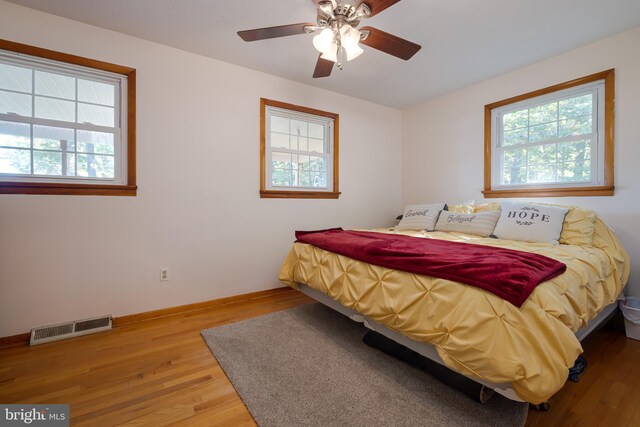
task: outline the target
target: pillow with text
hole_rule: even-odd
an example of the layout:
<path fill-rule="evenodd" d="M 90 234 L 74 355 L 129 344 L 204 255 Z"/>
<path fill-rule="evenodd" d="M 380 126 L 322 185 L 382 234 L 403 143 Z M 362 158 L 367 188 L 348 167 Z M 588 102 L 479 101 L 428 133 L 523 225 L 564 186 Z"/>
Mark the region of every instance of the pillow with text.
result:
<path fill-rule="evenodd" d="M 500 211 L 483 212 L 475 213 L 465 213 L 447 212 L 443 211 L 440 215 L 435 227 L 435 231 L 455 232 L 459 232 L 487 237 L 493 234 L 497 222 L 500 216 Z"/>
<path fill-rule="evenodd" d="M 397 230 L 422 230 L 433 231 L 440 212 L 445 208 L 445 203 L 433 204 L 409 205 L 405 208 L 401 222 L 394 228 Z"/>
<path fill-rule="evenodd" d="M 564 219 L 569 209 L 567 208 L 528 203 L 515 203 L 502 203 L 500 216 L 494 231 L 495 236 L 502 239 L 532 242 L 543 242 L 557 244 L 562 230 Z"/>

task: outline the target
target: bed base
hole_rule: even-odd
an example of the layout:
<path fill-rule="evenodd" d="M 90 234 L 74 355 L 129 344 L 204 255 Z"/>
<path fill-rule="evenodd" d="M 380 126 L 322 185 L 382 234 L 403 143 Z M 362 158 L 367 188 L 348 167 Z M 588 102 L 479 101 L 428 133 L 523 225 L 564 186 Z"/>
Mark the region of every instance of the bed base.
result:
<path fill-rule="evenodd" d="M 308 296 L 357 322 L 363 323 L 368 328 L 424 357 L 433 361 L 456 374 L 476 383 L 478 387 L 471 387 L 468 383 L 460 381 L 465 385 L 461 388 L 452 385 L 475 399 L 475 394 L 480 399 L 482 393 L 482 399 L 490 395 L 480 387 L 485 387 L 513 401 L 524 402 L 515 392 L 508 383 L 494 383 L 480 379 L 469 378 L 458 372 L 447 367 L 437 352 L 435 347 L 428 343 L 415 341 L 381 324 L 374 321 L 351 309 L 344 306 L 327 295 L 304 284 L 297 284 L 297 289 Z M 608 321 L 616 312 L 618 305 L 617 301 L 606 307 L 594 318 L 576 332 L 577 337 L 581 342 L 591 333 Z M 545 401 L 541 410 L 548 410 L 549 406 Z M 445 379 L 445 374 L 441 378 L 435 375 L 439 379 Z"/>
<path fill-rule="evenodd" d="M 415 367 L 428 373 L 440 381 L 465 394 L 474 400 L 484 404 L 495 394 L 493 390 L 438 363 L 429 359 L 406 347 L 375 331 L 371 330 L 366 333 L 363 338 L 364 343 L 385 353 L 395 358 L 403 361 Z"/>

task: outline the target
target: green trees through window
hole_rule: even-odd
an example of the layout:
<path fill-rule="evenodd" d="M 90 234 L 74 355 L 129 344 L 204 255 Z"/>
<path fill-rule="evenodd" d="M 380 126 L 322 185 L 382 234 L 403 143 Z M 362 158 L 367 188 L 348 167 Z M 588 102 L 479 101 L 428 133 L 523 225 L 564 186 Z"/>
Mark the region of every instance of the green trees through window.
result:
<path fill-rule="evenodd" d="M 555 196 L 560 195 L 610 195 L 613 191 L 613 128 L 614 70 L 609 70 L 494 103 L 485 106 L 485 197 Z"/>

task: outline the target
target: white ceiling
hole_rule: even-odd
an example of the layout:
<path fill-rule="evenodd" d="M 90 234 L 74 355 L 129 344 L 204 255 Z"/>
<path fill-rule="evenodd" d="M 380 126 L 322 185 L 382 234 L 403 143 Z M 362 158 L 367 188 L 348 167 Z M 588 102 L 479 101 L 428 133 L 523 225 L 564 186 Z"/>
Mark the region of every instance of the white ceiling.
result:
<path fill-rule="evenodd" d="M 404 108 L 602 38 L 640 25 L 640 0 L 404 0 L 361 24 L 373 26 L 422 45 L 422 49 L 407 62 L 366 47 L 363 56 L 345 64 L 343 72 L 335 68 L 330 78 L 316 79 L 311 78 L 318 54 L 312 46 L 312 35 L 300 35 L 247 43 L 242 41 L 235 33 L 240 30 L 304 22 L 315 22 L 315 8 L 309 0 L 10 0 L 14 3 L 178 48 L 392 107 Z"/>

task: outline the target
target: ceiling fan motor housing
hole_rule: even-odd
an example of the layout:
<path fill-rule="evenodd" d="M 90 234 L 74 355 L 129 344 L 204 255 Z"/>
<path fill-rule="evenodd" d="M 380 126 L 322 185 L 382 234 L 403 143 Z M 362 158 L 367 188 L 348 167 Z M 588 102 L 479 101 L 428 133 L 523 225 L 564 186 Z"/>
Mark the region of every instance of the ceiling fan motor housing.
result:
<path fill-rule="evenodd" d="M 332 27 L 336 22 L 341 21 L 347 23 L 353 27 L 357 27 L 359 25 L 361 17 L 370 15 L 370 8 L 364 3 L 357 8 L 350 4 L 344 4 L 340 3 L 333 7 L 334 3 L 331 1 L 323 1 L 318 3 L 317 12 L 317 22 L 319 27 Z"/>

